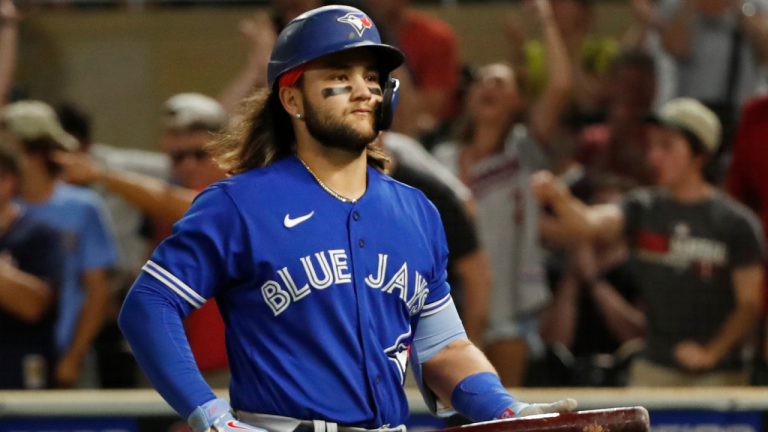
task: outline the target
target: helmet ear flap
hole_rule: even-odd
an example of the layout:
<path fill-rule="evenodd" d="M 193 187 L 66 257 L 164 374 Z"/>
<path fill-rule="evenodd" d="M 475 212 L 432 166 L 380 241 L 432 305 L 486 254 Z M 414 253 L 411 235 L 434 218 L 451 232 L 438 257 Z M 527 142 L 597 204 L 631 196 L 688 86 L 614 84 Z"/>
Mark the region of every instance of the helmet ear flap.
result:
<path fill-rule="evenodd" d="M 400 84 L 398 79 L 392 78 L 391 77 L 386 79 L 383 86 L 382 101 L 378 108 L 377 117 L 377 122 L 376 126 L 378 131 L 387 130 L 391 125 L 399 99 Z"/>

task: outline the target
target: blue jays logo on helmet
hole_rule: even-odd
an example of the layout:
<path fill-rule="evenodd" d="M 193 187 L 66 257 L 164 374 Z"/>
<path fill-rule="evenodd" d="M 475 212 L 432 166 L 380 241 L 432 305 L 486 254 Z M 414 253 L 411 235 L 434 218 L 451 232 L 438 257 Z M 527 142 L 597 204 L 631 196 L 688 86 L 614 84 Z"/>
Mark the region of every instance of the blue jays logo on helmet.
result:
<path fill-rule="evenodd" d="M 280 75 L 300 65 L 305 64 L 326 55 L 351 49 L 365 48 L 374 52 L 385 79 L 392 70 L 403 64 L 404 55 L 399 49 L 381 42 L 380 35 L 373 21 L 360 10 L 349 6 L 331 5 L 311 10 L 297 17 L 287 24 L 276 40 L 268 65 L 268 86 L 273 89 Z M 357 33 L 350 33 L 349 25 Z"/>
<path fill-rule="evenodd" d="M 354 28 L 358 34 L 361 38 L 366 29 L 370 29 L 373 25 L 372 21 L 364 14 L 351 12 L 337 19 L 338 22 L 344 23 L 348 24 Z"/>

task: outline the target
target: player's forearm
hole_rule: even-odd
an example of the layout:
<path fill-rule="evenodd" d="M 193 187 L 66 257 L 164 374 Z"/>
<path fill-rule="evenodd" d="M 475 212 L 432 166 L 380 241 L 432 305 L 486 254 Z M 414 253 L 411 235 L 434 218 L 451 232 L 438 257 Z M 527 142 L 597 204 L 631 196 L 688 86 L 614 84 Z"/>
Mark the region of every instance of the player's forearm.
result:
<path fill-rule="evenodd" d="M 11 267 L 0 270 L 0 309 L 28 323 L 34 323 L 40 320 L 51 305 L 53 297 L 52 291 L 45 281 L 35 276 Z"/>
<path fill-rule="evenodd" d="M 83 276 L 83 285 L 85 288 L 85 300 L 82 307 L 71 345 L 65 354 L 66 357 L 70 358 L 79 363 L 88 351 L 93 341 L 101 330 L 108 301 L 109 290 L 107 284 L 106 270 L 99 269 L 97 270 L 87 270 Z"/>
<path fill-rule="evenodd" d="M 195 191 L 171 185 L 162 180 L 143 175 L 120 171 L 110 171 L 105 173 L 102 179 L 104 183 L 110 190 L 141 210 L 151 216 L 167 222 L 174 222 L 181 218 L 189 208 L 196 195 Z"/>
<path fill-rule="evenodd" d="M 446 405 L 450 405 L 452 393 L 457 385 L 464 379 L 471 375 L 484 372 L 496 373 L 493 367 L 482 352 L 468 340 L 462 339 L 451 343 L 423 365 L 424 382 L 438 397 Z"/>

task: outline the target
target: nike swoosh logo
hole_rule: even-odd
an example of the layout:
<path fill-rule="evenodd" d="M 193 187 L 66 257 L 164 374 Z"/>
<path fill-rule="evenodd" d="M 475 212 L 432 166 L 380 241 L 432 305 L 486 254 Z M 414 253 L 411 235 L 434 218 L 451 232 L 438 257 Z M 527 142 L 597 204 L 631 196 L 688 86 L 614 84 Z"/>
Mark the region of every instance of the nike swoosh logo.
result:
<path fill-rule="evenodd" d="M 313 216 L 315 212 L 313 211 L 301 217 L 291 218 L 289 214 L 286 214 L 284 220 L 284 226 L 287 228 L 292 228 L 300 224 L 309 219 Z"/>
<path fill-rule="evenodd" d="M 237 424 L 235 420 L 231 420 L 226 423 L 226 426 L 232 429 L 237 429 L 242 430 L 253 431 L 258 430 L 249 427 L 245 427 Z"/>

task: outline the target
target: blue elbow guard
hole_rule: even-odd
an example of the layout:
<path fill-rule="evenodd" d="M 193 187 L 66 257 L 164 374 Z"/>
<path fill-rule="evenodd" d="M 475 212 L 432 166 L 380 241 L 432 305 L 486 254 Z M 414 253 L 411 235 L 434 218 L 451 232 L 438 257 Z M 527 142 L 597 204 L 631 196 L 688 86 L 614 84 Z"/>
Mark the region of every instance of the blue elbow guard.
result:
<path fill-rule="evenodd" d="M 522 408 L 529 405 L 518 401 L 506 391 L 496 373 L 484 372 L 471 375 L 462 380 L 454 389 L 451 396 L 451 402 L 454 409 L 474 422 L 485 421 L 502 418 L 508 418 L 516 416 Z"/>

